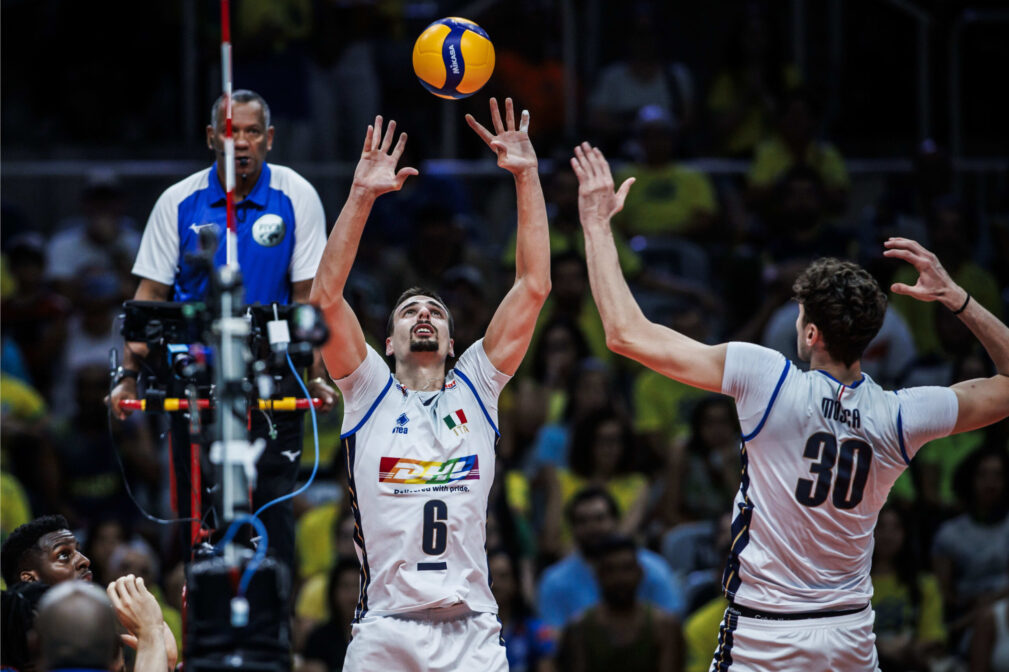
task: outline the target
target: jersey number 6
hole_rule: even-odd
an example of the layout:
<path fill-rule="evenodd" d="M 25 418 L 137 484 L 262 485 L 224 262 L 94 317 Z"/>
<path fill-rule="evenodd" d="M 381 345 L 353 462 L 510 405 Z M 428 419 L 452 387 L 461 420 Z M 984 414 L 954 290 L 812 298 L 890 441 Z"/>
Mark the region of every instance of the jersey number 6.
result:
<path fill-rule="evenodd" d="M 445 552 L 447 544 L 448 530 L 446 522 L 447 518 L 447 505 L 442 500 L 428 500 L 424 506 L 424 516 L 422 538 L 422 548 L 425 553 L 431 555 L 440 555 Z"/>
<path fill-rule="evenodd" d="M 810 472 L 816 476 L 816 481 L 800 478 L 796 484 L 795 495 L 798 502 L 806 506 L 815 507 L 825 502 L 831 488 L 832 472 L 836 464 L 837 476 L 833 484 L 832 502 L 837 509 L 851 509 L 858 505 L 862 500 L 872 458 L 872 448 L 870 444 L 857 439 L 845 439 L 838 445 L 836 437 L 826 432 L 819 432 L 809 437 L 804 448 L 803 457 L 818 461 L 810 465 Z"/>

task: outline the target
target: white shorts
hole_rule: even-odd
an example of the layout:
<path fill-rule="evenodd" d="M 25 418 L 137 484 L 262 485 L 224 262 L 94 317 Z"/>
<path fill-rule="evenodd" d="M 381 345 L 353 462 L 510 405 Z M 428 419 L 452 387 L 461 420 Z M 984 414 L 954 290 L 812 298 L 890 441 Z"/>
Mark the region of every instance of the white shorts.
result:
<path fill-rule="evenodd" d="M 869 606 L 856 613 L 838 616 L 792 620 L 773 620 L 741 616 L 733 612 L 730 607 L 726 612 L 719 631 L 718 645 L 709 672 L 872 672 L 879 670 L 873 627 L 874 612 Z"/>
<path fill-rule="evenodd" d="M 347 650 L 343 668 L 344 672 L 433 672 L 470 671 L 507 672 L 508 667 L 505 650 L 501 636 L 501 624 L 496 615 L 491 613 L 471 612 L 467 607 L 427 610 L 387 616 L 367 616 L 359 623 L 352 625 L 352 638 Z"/>

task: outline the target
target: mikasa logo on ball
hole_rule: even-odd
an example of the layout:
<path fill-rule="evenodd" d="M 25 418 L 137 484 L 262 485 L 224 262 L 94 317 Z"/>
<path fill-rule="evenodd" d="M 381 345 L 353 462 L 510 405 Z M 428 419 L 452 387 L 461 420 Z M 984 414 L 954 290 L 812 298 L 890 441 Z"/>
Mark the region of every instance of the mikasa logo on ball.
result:
<path fill-rule="evenodd" d="M 252 235 L 255 242 L 264 247 L 272 247 L 278 245 L 284 238 L 286 231 L 286 227 L 283 219 L 279 216 L 275 214 L 265 214 L 258 219 L 254 224 L 252 228 Z"/>
<path fill-rule="evenodd" d="M 451 69 L 454 74 L 459 74 L 460 70 L 459 71 L 458 60 L 456 54 L 455 45 L 450 44 L 448 48 L 449 53 L 451 62 Z"/>

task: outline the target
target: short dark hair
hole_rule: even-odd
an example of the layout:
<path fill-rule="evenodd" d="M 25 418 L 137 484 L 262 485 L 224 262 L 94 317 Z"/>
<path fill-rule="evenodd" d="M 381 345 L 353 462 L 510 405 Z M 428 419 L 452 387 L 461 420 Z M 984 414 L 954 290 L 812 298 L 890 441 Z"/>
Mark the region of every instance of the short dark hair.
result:
<path fill-rule="evenodd" d="M 578 491 L 572 498 L 567 505 L 566 510 L 566 515 L 569 523 L 573 523 L 575 510 L 585 502 L 595 499 L 603 499 L 607 505 L 608 510 L 614 519 L 619 519 L 620 513 L 618 505 L 614 497 L 605 488 L 598 486 L 588 486 Z"/>
<path fill-rule="evenodd" d="M 865 349 L 878 332 L 884 320 L 887 304 L 887 298 L 872 275 L 854 263 L 830 257 L 813 261 L 793 283 L 794 298 L 805 308 L 804 322 L 814 324 L 823 332 L 826 349 L 830 356 L 848 366 L 860 359 Z"/>
<path fill-rule="evenodd" d="M 438 302 L 445 308 L 447 315 L 449 327 L 449 337 L 452 338 L 454 334 L 454 319 L 446 303 L 439 294 L 430 289 L 418 286 L 414 286 L 404 291 L 395 302 L 389 315 L 387 322 L 387 337 L 392 335 L 395 312 L 398 307 L 405 301 L 410 298 L 416 296 L 427 296 L 432 298 Z"/>
<path fill-rule="evenodd" d="M 231 96 L 233 105 L 236 103 L 243 103 L 256 102 L 260 104 L 262 108 L 265 128 L 269 128 L 271 124 L 271 113 L 269 105 L 261 95 L 251 90 L 245 89 L 240 89 L 232 92 Z M 210 121 L 210 125 L 213 129 L 217 127 L 218 112 L 223 104 L 225 99 L 223 92 L 215 101 L 212 107 Z"/>
<path fill-rule="evenodd" d="M 33 553 L 41 553 L 38 543 L 40 538 L 49 533 L 70 528 L 65 516 L 59 515 L 46 515 L 23 524 L 16 528 L 5 541 L 0 549 L 0 565 L 2 565 L 2 576 L 7 585 L 11 586 L 19 581 L 20 572 L 24 569 L 29 555 Z"/>

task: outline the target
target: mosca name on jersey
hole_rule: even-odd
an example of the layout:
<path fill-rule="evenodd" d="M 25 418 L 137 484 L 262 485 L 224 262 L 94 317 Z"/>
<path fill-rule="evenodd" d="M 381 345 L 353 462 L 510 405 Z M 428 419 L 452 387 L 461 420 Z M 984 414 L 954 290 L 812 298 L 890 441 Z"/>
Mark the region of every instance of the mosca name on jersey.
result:
<path fill-rule="evenodd" d="M 858 409 L 847 409 L 843 408 L 838 400 L 832 398 L 824 397 L 821 402 L 821 409 L 824 416 L 829 419 L 841 422 L 848 425 L 854 429 L 859 429 L 861 425 L 860 420 L 860 413 Z"/>
<path fill-rule="evenodd" d="M 397 457 L 382 457 L 380 461 L 379 483 L 419 484 L 438 485 L 463 480 L 480 480 L 478 456 L 474 454 L 456 458 L 444 462 L 428 461 Z"/>

